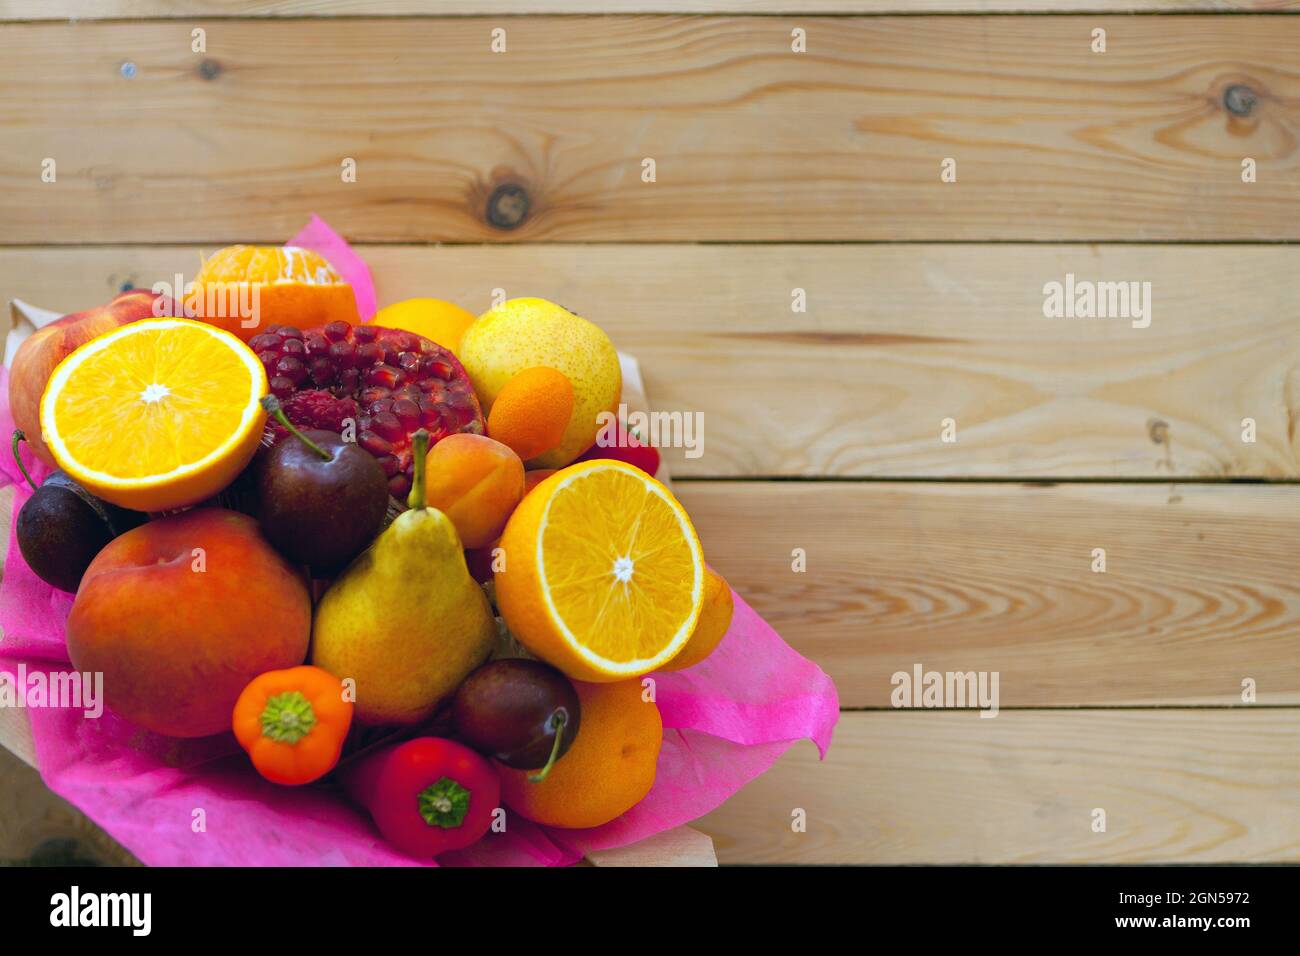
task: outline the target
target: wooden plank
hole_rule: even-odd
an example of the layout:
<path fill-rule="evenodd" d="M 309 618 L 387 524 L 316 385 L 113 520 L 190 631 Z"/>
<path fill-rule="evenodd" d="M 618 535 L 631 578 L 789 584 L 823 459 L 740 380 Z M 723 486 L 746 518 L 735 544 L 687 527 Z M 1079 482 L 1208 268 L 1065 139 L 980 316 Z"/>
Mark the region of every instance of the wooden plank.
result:
<path fill-rule="evenodd" d="M 713 836 L 720 863 L 1061 863 L 1252 862 L 1300 860 L 1300 765 L 1294 744 L 1300 731 L 1300 711 L 1250 710 L 1007 712 L 987 721 L 968 713 L 844 713 L 825 763 L 819 763 L 811 743 L 796 744 L 774 768 L 694 826 Z M 807 811 L 807 832 L 791 832 L 794 809 Z M 1106 811 L 1106 832 L 1092 831 L 1095 808 Z"/>
<path fill-rule="evenodd" d="M 0 0 L 0 19 L 30 20 L 201 17 L 280 17 L 481 15 L 496 14 L 661 14 L 684 13 L 885 14 L 1021 12 L 1025 13 L 1130 12 L 1295 12 L 1300 5 L 1296 0 L 1048 0 L 1044 3 L 1033 0 Z"/>
<path fill-rule="evenodd" d="M 0 61 L 0 215 L 6 243 L 277 240 L 316 210 L 352 239 L 393 241 L 1006 240 L 1279 240 L 1300 238 L 1300 72 L 1300 21 L 1281 17 L 805 17 L 809 53 L 790 52 L 790 23 L 781 17 L 523 17 L 509 22 L 507 54 L 490 51 L 491 24 L 479 18 L 211 21 L 205 55 L 192 52 L 192 21 L 9 24 Z M 1108 30 L 1108 53 L 1091 53 L 1091 30 Z M 1240 180 L 1244 156 L 1260 164 L 1257 183 Z M 957 183 L 940 182 L 943 159 L 957 159 Z M 656 159 L 656 182 L 642 181 L 644 158 Z M 57 182 L 41 181 L 45 159 L 56 160 Z M 342 181 L 347 158 L 357 161 L 357 182 Z"/>
<path fill-rule="evenodd" d="M 964 483 L 886 484 L 679 482 L 675 490 L 692 516 L 710 563 L 799 651 L 819 663 L 836 681 L 843 707 L 890 707 L 893 674 L 912 670 L 998 672 L 1001 707 L 1199 703 L 1241 704 L 1244 680 L 1253 679 L 1261 704 L 1300 704 L 1300 579 L 1295 542 L 1300 539 L 1300 486 L 1082 484 L 1053 487 Z M 806 572 L 791 570 L 795 548 L 805 550 Z M 1105 549 L 1105 573 L 1092 571 L 1097 548 Z"/>
<path fill-rule="evenodd" d="M 1294 277 L 1300 269 L 1300 250 L 1292 246 L 890 245 L 646 246 L 544 244 L 521 246 L 365 247 L 382 303 L 431 294 L 483 311 L 498 288 L 508 295 L 540 295 L 565 304 L 605 326 L 621 349 L 639 358 L 657 408 L 703 414 L 703 454 L 687 458 L 685 449 L 664 449 L 674 475 L 682 477 L 787 476 L 1051 478 L 1300 477 L 1295 421 L 1300 420 L 1300 384 L 1294 359 L 1300 348 Z M 14 297 L 69 312 L 106 301 L 124 285 L 148 286 L 195 274 L 200 247 L 66 248 L 0 248 L 0 299 Z M 1081 279 L 1150 281 L 1152 308 L 1149 328 L 1124 319 L 1045 319 L 1043 286 L 1073 273 Z M 791 312 L 795 288 L 806 290 L 807 312 Z M 957 441 L 943 442 L 943 420 L 954 419 Z M 1242 441 L 1245 418 L 1255 420 L 1255 442 Z"/>

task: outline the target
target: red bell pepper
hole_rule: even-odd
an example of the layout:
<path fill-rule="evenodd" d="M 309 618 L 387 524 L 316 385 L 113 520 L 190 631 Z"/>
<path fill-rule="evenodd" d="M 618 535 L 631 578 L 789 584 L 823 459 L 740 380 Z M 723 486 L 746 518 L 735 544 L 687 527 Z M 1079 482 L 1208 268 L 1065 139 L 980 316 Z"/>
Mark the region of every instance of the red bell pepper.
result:
<path fill-rule="evenodd" d="M 488 760 L 464 745 L 443 738 L 423 737 L 379 749 L 340 770 L 342 782 L 354 800 L 368 809 L 381 834 L 396 848 L 410 855 L 426 859 L 474 844 L 490 829 L 494 812 L 501 804 L 498 772 Z"/>

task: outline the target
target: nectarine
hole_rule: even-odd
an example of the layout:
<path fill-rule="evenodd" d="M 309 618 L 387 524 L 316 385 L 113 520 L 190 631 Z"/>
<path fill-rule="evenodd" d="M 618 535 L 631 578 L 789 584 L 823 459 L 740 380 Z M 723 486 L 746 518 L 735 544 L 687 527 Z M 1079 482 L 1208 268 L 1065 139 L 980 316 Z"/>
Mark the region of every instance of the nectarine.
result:
<path fill-rule="evenodd" d="M 252 517 L 218 508 L 202 508 L 145 524 L 111 541 L 87 567 L 67 622 L 68 653 L 75 669 L 104 674 L 104 700 L 115 713 L 148 729 L 175 737 L 198 737 L 229 730 L 235 701 L 248 682 L 263 672 L 300 665 L 306 657 L 311 629 L 311 604 L 305 580 L 262 538 Z"/>
<path fill-rule="evenodd" d="M 51 373 L 66 356 L 90 340 L 130 322 L 165 314 L 171 309 L 170 301 L 147 290 L 137 289 L 122 293 L 105 305 L 65 316 L 36 331 L 22 342 L 12 361 L 9 382 L 9 401 L 16 427 L 25 431 L 27 441 L 37 456 L 52 467 L 56 464 L 41 436 L 39 409 L 42 396 Z"/>

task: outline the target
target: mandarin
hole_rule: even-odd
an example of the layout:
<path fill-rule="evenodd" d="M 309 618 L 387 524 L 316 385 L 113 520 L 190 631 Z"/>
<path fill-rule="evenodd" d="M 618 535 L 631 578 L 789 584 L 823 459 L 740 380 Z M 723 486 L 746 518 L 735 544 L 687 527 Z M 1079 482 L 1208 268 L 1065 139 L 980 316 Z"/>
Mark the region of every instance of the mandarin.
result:
<path fill-rule="evenodd" d="M 662 720 L 656 703 L 643 699 L 642 683 L 635 679 L 604 684 L 574 683 L 581 707 L 581 727 L 568 752 L 553 766 L 543 781 L 535 783 L 529 780 L 530 771 L 512 769 L 500 764 L 501 798 L 508 808 L 535 823 L 564 828 L 586 828 L 604 825 L 640 802 L 653 786 L 663 735 Z"/>

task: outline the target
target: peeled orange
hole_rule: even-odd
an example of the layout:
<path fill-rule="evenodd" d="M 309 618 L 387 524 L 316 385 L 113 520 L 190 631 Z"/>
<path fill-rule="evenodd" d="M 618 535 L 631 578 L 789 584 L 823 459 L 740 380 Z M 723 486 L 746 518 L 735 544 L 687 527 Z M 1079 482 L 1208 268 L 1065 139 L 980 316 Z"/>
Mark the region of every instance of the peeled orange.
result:
<path fill-rule="evenodd" d="M 258 401 L 269 391 L 265 371 L 254 353 L 231 334 L 204 323 L 183 319 L 155 319 L 135 322 L 93 340 L 67 356 L 53 371 L 41 402 L 41 425 L 45 440 L 60 467 L 95 496 L 120 506 L 141 511 L 162 511 L 194 504 L 212 496 L 231 482 L 250 461 L 261 439 L 265 415 Z"/>
<path fill-rule="evenodd" d="M 562 469 L 537 485 L 515 509 L 501 537 L 505 569 L 494 576 L 498 605 L 511 632 L 533 653 L 578 681 L 609 682 L 637 676 L 658 668 L 676 655 L 689 640 L 701 612 L 704 593 L 704 563 L 699 539 L 684 509 L 663 485 L 632 465 L 602 458 Z"/>
<path fill-rule="evenodd" d="M 353 290 L 324 257 L 311 250 L 294 246 L 262 247 L 240 245 L 223 248 L 205 260 L 195 280 L 193 292 L 186 297 L 187 314 L 229 331 L 245 342 L 274 324 L 304 329 L 339 321 L 357 325 L 361 323 Z"/>

